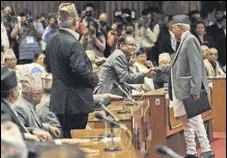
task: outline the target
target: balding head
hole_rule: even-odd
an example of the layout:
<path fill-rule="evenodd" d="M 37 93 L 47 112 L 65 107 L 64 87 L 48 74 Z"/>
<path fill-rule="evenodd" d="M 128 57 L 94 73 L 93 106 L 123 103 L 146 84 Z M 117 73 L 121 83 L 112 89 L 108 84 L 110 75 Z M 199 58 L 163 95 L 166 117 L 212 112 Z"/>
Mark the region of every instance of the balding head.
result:
<path fill-rule="evenodd" d="M 107 13 L 101 13 L 99 17 L 99 20 L 102 21 L 106 21 L 107 22 L 108 21 L 108 17 Z"/>
<path fill-rule="evenodd" d="M 204 45 L 202 45 L 201 48 L 201 52 L 204 59 L 205 59 L 209 50 L 208 46 Z"/>
<path fill-rule="evenodd" d="M 212 62 L 213 62 L 217 61 L 218 57 L 218 52 L 216 48 L 210 48 L 208 54 L 207 52 L 208 56 L 207 54 L 207 59 Z"/>

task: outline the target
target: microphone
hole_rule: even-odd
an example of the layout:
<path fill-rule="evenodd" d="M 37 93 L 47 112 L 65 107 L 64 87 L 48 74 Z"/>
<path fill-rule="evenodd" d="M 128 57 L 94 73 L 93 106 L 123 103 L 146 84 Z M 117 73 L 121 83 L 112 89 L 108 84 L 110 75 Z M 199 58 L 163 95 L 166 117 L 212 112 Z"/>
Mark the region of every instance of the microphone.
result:
<path fill-rule="evenodd" d="M 128 87 L 132 89 L 140 92 L 141 91 L 143 91 L 141 89 L 137 88 L 136 87 L 125 82 L 123 84 Z"/>
<path fill-rule="evenodd" d="M 117 122 L 110 120 L 102 115 L 103 114 L 97 113 L 95 113 L 95 117 L 98 119 L 103 120 L 111 124 L 112 125 L 113 125 L 127 131 L 128 130 L 127 127 Z"/>
<path fill-rule="evenodd" d="M 100 102 L 101 103 L 99 103 L 103 110 L 107 113 L 109 114 L 107 115 L 109 115 L 117 122 L 120 120 L 108 109 L 105 105 Z"/>
<path fill-rule="evenodd" d="M 113 85 L 119 88 L 122 93 L 130 100 L 133 100 L 131 96 L 118 84 L 120 83 L 114 82 Z"/>
<path fill-rule="evenodd" d="M 170 157 L 171 158 L 183 158 L 183 157 L 179 155 L 171 149 L 164 145 L 158 145 L 155 150 L 156 152 L 162 155 L 165 155 Z"/>

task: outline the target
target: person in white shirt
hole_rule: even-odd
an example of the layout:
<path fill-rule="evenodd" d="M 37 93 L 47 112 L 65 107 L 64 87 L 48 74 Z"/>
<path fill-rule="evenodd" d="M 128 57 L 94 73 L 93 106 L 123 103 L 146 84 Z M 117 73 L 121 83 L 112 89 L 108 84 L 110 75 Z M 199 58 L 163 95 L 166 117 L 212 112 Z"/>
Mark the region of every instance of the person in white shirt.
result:
<path fill-rule="evenodd" d="M 134 66 L 134 71 L 139 72 L 143 72 L 147 71 L 150 67 L 153 67 L 153 65 L 151 61 L 147 60 L 147 54 L 145 48 L 140 48 L 136 53 L 136 61 L 133 66 Z M 147 90 L 154 90 L 154 86 L 153 79 L 151 78 L 145 77 L 144 80 L 144 88 Z"/>

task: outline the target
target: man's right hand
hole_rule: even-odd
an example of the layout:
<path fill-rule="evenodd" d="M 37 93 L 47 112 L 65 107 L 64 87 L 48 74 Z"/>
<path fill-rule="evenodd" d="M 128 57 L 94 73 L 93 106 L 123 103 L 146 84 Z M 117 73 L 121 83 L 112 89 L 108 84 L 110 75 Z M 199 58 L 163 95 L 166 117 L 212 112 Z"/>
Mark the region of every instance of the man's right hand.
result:
<path fill-rule="evenodd" d="M 155 73 L 154 68 L 152 68 L 148 69 L 148 70 L 144 72 L 145 77 L 152 78 L 156 75 L 156 71 Z"/>
<path fill-rule="evenodd" d="M 41 141 L 52 140 L 53 139 L 49 132 L 39 129 L 35 129 L 34 131 L 33 129 L 33 134 L 37 136 L 38 136 Z"/>

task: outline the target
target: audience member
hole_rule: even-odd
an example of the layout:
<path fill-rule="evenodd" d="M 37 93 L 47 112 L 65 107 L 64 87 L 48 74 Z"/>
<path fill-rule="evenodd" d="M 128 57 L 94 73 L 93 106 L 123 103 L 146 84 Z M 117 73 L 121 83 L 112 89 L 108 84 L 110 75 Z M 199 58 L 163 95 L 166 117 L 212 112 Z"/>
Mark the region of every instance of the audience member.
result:
<path fill-rule="evenodd" d="M 104 57 L 108 57 L 110 54 L 110 48 L 108 44 L 107 43 L 107 39 L 108 33 L 110 30 L 111 29 L 108 24 L 108 17 L 107 13 L 104 13 L 104 12 L 100 14 L 99 19 L 99 26 L 100 32 L 102 32 L 104 34 L 106 43 L 104 53 Z"/>
<path fill-rule="evenodd" d="M 85 14 L 83 18 L 84 19 L 81 19 L 84 26 L 87 27 L 88 27 L 90 20 L 92 20 L 96 21 L 95 14 L 96 16 L 96 9 L 94 4 L 92 3 L 87 3 L 84 8 Z"/>
<path fill-rule="evenodd" d="M 213 48 L 211 48 L 208 52 L 206 56 L 208 58 L 204 60 L 204 63 L 207 71 L 207 75 L 210 77 L 221 76 L 225 76 L 225 74 L 222 70 L 222 69 L 219 64 L 217 60 L 218 58 L 218 53 L 217 49 Z"/>
<path fill-rule="evenodd" d="M 55 127 L 50 125 L 51 124 L 42 123 L 38 117 L 35 111 L 35 106 L 40 103 L 43 95 L 43 89 L 42 85 L 41 78 L 39 78 L 38 74 L 28 74 L 22 77 L 21 79 L 22 87 L 22 95 L 15 104 L 15 109 L 17 113 L 19 118 L 26 128 L 34 130 L 35 129 L 39 130 L 42 129 L 50 132 L 53 136 L 58 137 L 60 136 L 60 132 L 58 128 Z M 51 135 L 47 132 L 47 139 L 52 139 Z"/>
<path fill-rule="evenodd" d="M 159 59 L 159 54 L 164 53 L 162 52 L 166 52 L 170 54 L 171 55 L 176 52 L 177 42 L 175 36 L 172 32 L 172 27 L 173 23 L 172 16 L 167 16 L 168 18 L 167 22 L 165 23 L 164 24 L 160 31 L 160 33 L 157 40 L 156 45 L 158 52 L 158 56 L 157 56 L 158 58 L 154 60 L 158 63 Z"/>
<path fill-rule="evenodd" d="M 9 41 L 6 29 L 2 20 L 1 21 L 1 47 L 2 45 L 4 51 L 4 49 L 8 49 L 10 47 L 9 42 Z"/>
<path fill-rule="evenodd" d="M 19 57 L 19 55 L 18 44 L 17 39 L 15 39 L 10 36 L 13 29 L 18 23 L 18 20 L 15 10 L 13 10 L 13 8 L 9 6 L 5 6 L 2 13 L 3 13 L 1 17 L 1 23 L 2 21 L 4 25 L 6 30 L 9 42 L 9 46 L 5 48 L 12 48 L 15 53 L 15 54 L 18 60 Z M 5 42 L 7 41 L 3 41 L 1 43 Z M 3 31 L 2 29 L 1 32 Z M 1 35 L 2 37 L 2 34 Z"/>
<path fill-rule="evenodd" d="M 15 71 L 15 72 L 17 75 L 18 77 L 19 73 L 19 69 L 17 67 L 17 60 L 15 55 L 12 49 L 7 49 L 4 54 L 3 59 L 4 57 L 4 66 L 8 67 L 10 70 Z"/>
<path fill-rule="evenodd" d="M 199 41 L 201 45 L 206 45 L 210 48 L 214 47 L 215 46 L 213 40 L 211 36 L 207 35 L 206 30 L 205 24 L 202 22 L 200 21 L 196 23 L 195 26 L 195 35 Z"/>
<path fill-rule="evenodd" d="M 140 29 L 136 28 L 136 35 L 142 37 L 135 37 L 141 39 L 141 42 L 135 44 L 140 48 L 141 47 L 142 47 L 147 49 L 148 59 L 152 61 L 153 62 L 155 62 L 155 61 L 157 54 L 156 50 L 152 50 L 153 46 L 154 47 L 158 37 L 160 30 L 160 28 L 156 21 L 154 19 L 154 14 L 151 9 L 147 9 L 143 11 L 142 16 L 143 19 L 142 26 Z M 154 64 L 156 63 L 152 63 Z"/>
<path fill-rule="evenodd" d="M 57 20 L 56 15 L 50 15 L 48 18 L 48 26 L 46 27 L 44 32 L 42 36 L 42 40 L 41 44 L 43 52 L 46 48 L 46 43 L 51 36 L 55 33 L 56 33 L 56 32 L 58 28 Z"/>
<path fill-rule="evenodd" d="M 111 53 L 116 49 L 116 45 L 119 38 L 120 33 L 119 35 L 118 25 L 119 24 L 115 23 L 113 25 L 112 23 L 111 29 L 108 33 L 107 38 L 107 43 L 110 48 L 110 53 Z"/>
<path fill-rule="evenodd" d="M 11 33 L 11 37 L 15 39 L 18 35 L 19 37 L 19 59 L 20 64 L 25 63 L 31 63 L 32 60 L 35 53 L 41 53 L 41 47 L 38 41 L 42 37 L 42 33 L 41 30 L 38 29 L 37 22 L 36 24 L 31 16 L 31 13 L 27 12 L 23 12 L 19 15 L 21 16 L 21 20 L 19 22 L 15 27 Z"/>
<path fill-rule="evenodd" d="M 201 52 L 204 60 L 205 59 L 207 58 L 207 53 L 208 55 L 209 50 L 208 46 L 204 45 L 200 45 L 202 46 L 199 48 L 201 48 Z"/>
<path fill-rule="evenodd" d="M 91 50 L 95 51 L 96 56 L 100 57 L 104 57 L 104 52 L 106 44 L 106 40 L 105 35 L 101 32 L 99 31 L 98 27 L 98 23 L 93 20 L 90 20 L 88 26 L 88 31 L 85 31 L 85 34 L 82 35 L 80 42 L 84 45 L 86 51 L 87 50 Z"/>
<path fill-rule="evenodd" d="M 221 7 L 217 7 L 219 8 L 216 8 L 215 15 L 216 20 L 215 24 L 208 27 L 207 29 L 208 35 L 210 35 L 214 41 L 215 47 L 218 50 L 219 56 L 218 60 L 221 65 L 222 66 L 226 65 L 226 37 L 225 28 L 226 22 L 224 16 L 224 11 Z"/>
<path fill-rule="evenodd" d="M 140 48 L 136 53 L 136 62 L 134 63 L 135 71 L 133 71 L 138 73 L 141 72 L 146 72 L 149 68 L 153 67 L 153 66 L 152 62 L 147 60 L 147 54 L 145 49 L 144 48 Z M 143 88 L 147 90 L 152 90 L 156 89 L 154 87 L 153 79 L 151 78 L 145 77 L 144 80 L 144 84 Z"/>
<path fill-rule="evenodd" d="M 164 87 L 168 87 L 167 85 L 169 81 L 169 72 L 165 72 L 161 73 L 157 73 L 157 74 L 154 78 L 154 85 L 155 89 L 159 89 Z M 159 66 L 169 66 L 171 62 L 171 58 L 169 54 L 170 53 L 161 53 L 159 56 L 159 63 L 158 61 Z"/>
<path fill-rule="evenodd" d="M 35 54 L 33 60 L 33 62 L 38 64 L 43 67 L 44 70 L 45 65 L 44 64 L 45 54 L 41 53 L 42 54 Z"/>
<path fill-rule="evenodd" d="M 191 30 L 190 31 L 194 34 L 195 34 L 196 28 L 196 23 L 200 21 L 201 18 L 200 13 L 198 10 L 193 10 L 189 12 L 189 17 L 191 25 L 190 28 L 191 26 Z"/>

